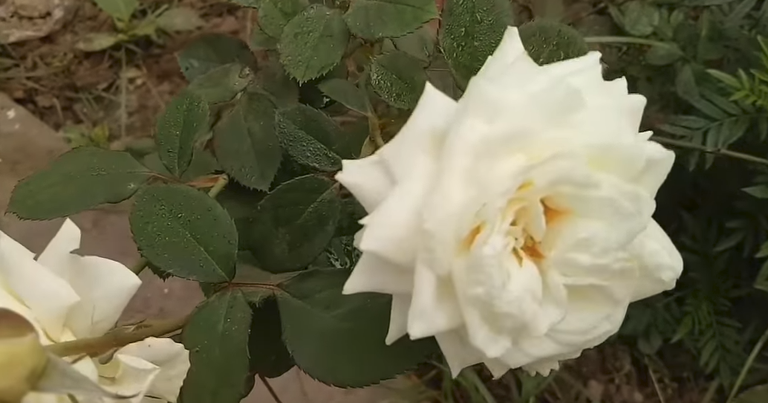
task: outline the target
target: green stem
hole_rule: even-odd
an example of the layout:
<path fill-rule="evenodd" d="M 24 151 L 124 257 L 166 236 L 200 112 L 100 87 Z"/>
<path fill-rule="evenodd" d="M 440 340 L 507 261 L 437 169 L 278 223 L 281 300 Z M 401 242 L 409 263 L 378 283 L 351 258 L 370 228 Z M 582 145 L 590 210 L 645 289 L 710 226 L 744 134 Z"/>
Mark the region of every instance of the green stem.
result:
<path fill-rule="evenodd" d="M 379 123 L 379 120 L 375 113 L 376 112 L 371 111 L 368 115 L 369 129 L 371 138 L 373 139 L 376 146 L 376 148 L 382 148 L 385 144 L 382 135 Z"/>
<path fill-rule="evenodd" d="M 497 403 L 494 397 L 487 388 L 483 381 L 478 375 L 473 368 L 469 367 L 462 371 L 461 375 L 465 378 L 468 383 L 475 387 L 480 394 L 482 396 L 486 403 Z"/>
<path fill-rule="evenodd" d="M 606 43 L 629 44 L 633 44 L 655 46 L 661 46 L 668 47 L 673 46 L 668 43 L 663 42 L 654 40 L 639 38 L 632 37 L 610 36 L 596 36 L 592 37 L 588 37 L 584 38 L 585 42 L 590 43 Z"/>
<path fill-rule="evenodd" d="M 265 386 L 269 393 L 276 403 L 283 403 L 272 387 L 270 383 L 268 382 L 267 378 L 260 374 L 258 376 L 259 378 Z"/>
<path fill-rule="evenodd" d="M 720 381 L 716 379 L 712 382 L 711 382 L 701 402 L 702 403 L 712 403 L 713 400 L 716 393 L 720 386 Z"/>
<path fill-rule="evenodd" d="M 651 367 L 648 357 L 646 357 L 648 356 L 644 357 L 645 363 L 648 369 L 648 372 L 650 376 L 655 390 L 658 398 L 659 398 L 660 403 L 666 403 L 660 388 L 656 377 Z"/>
<path fill-rule="evenodd" d="M 707 147 L 707 146 L 687 142 L 658 136 L 652 136 L 650 139 L 659 143 L 675 147 L 685 148 L 711 154 L 733 158 L 760 164 L 764 165 L 768 165 L 768 159 L 762 158 L 748 154 L 737 152 L 722 148 Z"/>
<path fill-rule="evenodd" d="M 758 341 L 753 348 L 744 365 L 730 393 L 726 403 L 731 403 L 735 397 L 751 367 L 765 344 L 768 342 L 768 328 L 764 333 Z"/>
<path fill-rule="evenodd" d="M 85 354 L 91 356 L 103 354 L 115 349 L 143 340 L 149 337 L 159 337 L 173 333 L 179 330 L 187 323 L 189 316 L 165 321 L 160 321 L 152 323 L 148 322 L 133 326 L 117 328 L 99 337 L 79 339 L 66 342 L 49 345 L 45 347 L 49 352 L 60 357 L 72 356 Z"/>
<path fill-rule="evenodd" d="M 229 181 L 229 177 L 226 175 L 222 175 L 210 190 L 207 194 L 212 198 L 216 198 L 221 191 L 225 188 Z"/>
<path fill-rule="evenodd" d="M 132 266 L 130 268 L 131 271 L 137 275 L 138 275 L 147 267 L 148 261 L 146 258 L 142 257 Z"/>

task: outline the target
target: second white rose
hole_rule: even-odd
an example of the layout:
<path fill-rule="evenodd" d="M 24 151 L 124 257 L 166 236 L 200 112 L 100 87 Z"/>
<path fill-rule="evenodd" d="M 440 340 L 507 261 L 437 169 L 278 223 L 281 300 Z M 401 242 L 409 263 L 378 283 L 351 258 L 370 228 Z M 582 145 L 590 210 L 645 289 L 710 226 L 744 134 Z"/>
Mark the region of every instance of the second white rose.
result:
<path fill-rule="evenodd" d="M 457 103 L 428 84 L 417 107 L 399 135 L 372 156 L 346 162 L 336 178 L 353 193 L 369 213 L 356 241 L 363 254 L 346 284 L 344 293 L 382 292 L 393 296 L 388 344 L 407 334 L 413 339 L 435 336 L 455 376 L 464 367 L 483 362 L 497 376 L 517 367 L 544 374 L 558 367 L 559 361 L 578 357 L 584 349 L 599 345 L 619 329 L 629 303 L 673 288 L 682 270 L 682 257 L 664 232 L 652 218 L 655 194 L 673 165 L 674 154 L 649 139 L 650 133 L 638 133 L 646 99 L 628 92 L 625 80 L 604 81 L 598 53 L 539 67 L 527 55 L 515 28 L 508 29 L 500 46 L 469 85 L 463 97 Z"/>

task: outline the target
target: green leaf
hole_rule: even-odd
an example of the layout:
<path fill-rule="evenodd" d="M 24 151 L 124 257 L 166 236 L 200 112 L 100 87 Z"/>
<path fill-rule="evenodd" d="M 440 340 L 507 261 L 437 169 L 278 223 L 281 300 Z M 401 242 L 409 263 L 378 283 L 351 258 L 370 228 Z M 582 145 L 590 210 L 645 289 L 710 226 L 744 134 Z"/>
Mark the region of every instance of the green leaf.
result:
<path fill-rule="evenodd" d="M 743 392 L 736 397 L 733 401 L 733 403 L 765 403 L 768 399 L 768 384 L 753 387 Z"/>
<path fill-rule="evenodd" d="M 47 168 L 37 172 L 19 182 L 11 195 L 8 210 L 23 219 L 36 220 L 45 220 L 72 215 L 105 203 L 118 203 L 132 196 L 154 174 L 126 152 L 112 151 L 94 147 L 80 147 L 61 155 Z"/>
<path fill-rule="evenodd" d="M 255 74 L 251 68 L 238 63 L 232 63 L 217 67 L 198 77 L 190 83 L 187 90 L 195 94 L 211 105 L 230 101 L 240 92 L 244 90 L 255 78 Z"/>
<path fill-rule="evenodd" d="M 689 6 L 708 6 L 721 5 L 729 3 L 736 0 L 682 0 L 682 4 Z"/>
<path fill-rule="evenodd" d="M 761 267 L 760 271 L 759 271 L 754 283 L 754 287 L 759 290 L 766 292 L 768 292 L 768 261 L 765 261 Z"/>
<path fill-rule="evenodd" d="M 261 64 L 260 69 L 257 73 L 256 77 L 255 86 L 256 87 L 270 96 L 273 103 L 278 107 L 285 107 L 292 106 L 298 103 L 299 99 L 299 88 L 296 82 L 288 76 L 279 60 L 275 59 Z"/>
<path fill-rule="evenodd" d="M 240 5 L 244 7 L 254 8 L 258 8 L 261 4 L 263 0 L 228 0 L 231 2 Z"/>
<path fill-rule="evenodd" d="M 742 0 L 733 10 L 727 17 L 723 23 L 727 26 L 737 26 L 743 23 L 745 18 L 752 10 L 757 2 L 757 0 Z"/>
<path fill-rule="evenodd" d="M 261 4 L 259 7 L 259 24 L 266 34 L 275 38 L 280 38 L 284 28 L 294 17 L 309 5 L 306 0 L 261 0 Z"/>
<path fill-rule="evenodd" d="M 311 107 L 304 105 L 296 105 L 294 107 L 280 110 L 278 114 L 278 118 L 291 123 L 297 128 L 326 147 L 334 153 L 344 158 L 352 158 L 355 156 L 349 152 L 349 148 L 346 142 L 354 140 L 352 135 L 346 133 L 329 117 L 324 113 Z"/>
<path fill-rule="evenodd" d="M 720 81 L 727 85 L 733 89 L 737 89 L 737 90 L 742 88 L 741 84 L 737 78 L 719 70 L 712 69 L 708 69 L 707 72 L 714 77 Z"/>
<path fill-rule="evenodd" d="M 254 217 L 249 232 L 252 243 L 249 248 L 265 270 L 276 273 L 301 270 L 314 260 L 324 249 L 333 237 L 339 216 L 339 201 L 333 181 L 315 176 L 304 176 L 283 183 L 262 200 Z"/>
<path fill-rule="evenodd" d="M 396 49 L 404 52 L 418 59 L 428 65 L 434 52 L 437 39 L 436 32 L 429 25 L 425 25 L 415 31 L 402 37 L 392 38 L 392 41 Z"/>
<path fill-rule="evenodd" d="M 184 346 L 189 350 L 191 367 L 187 375 L 180 393 L 181 401 L 188 403 L 237 403 L 244 397 L 243 392 L 249 373 L 249 350 L 248 345 L 251 328 L 251 309 L 242 293 L 237 289 L 216 294 L 196 308 L 189 322 L 183 330 L 182 339 Z"/>
<path fill-rule="evenodd" d="M 698 116 L 688 115 L 677 115 L 669 117 L 669 123 L 693 129 L 698 129 L 703 128 L 709 125 L 710 121 L 706 119 L 702 118 Z"/>
<path fill-rule="evenodd" d="M 215 171 L 220 170 L 218 163 L 214 156 L 209 151 L 201 149 L 196 149 L 193 154 L 193 156 L 189 166 L 180 179 L 186 182 L 191 181 L 202 176 L 210 174 Z"/>
<path fill-rule="evenodd" d="M 125 22 L 129 21 L 131 16 L 135 12 L 139 5 L 138 0 L 94 0 L 98 7 L 112 17 L 121 21 Z"/>
<path fill-rule="evenodd" d="M 217 124 L 214 130 L 214 147 L 222 168 L 240 183 L 246 186 L 266 191 L 274 178 L 280 164 L 281 154 L 280 145 L 274 129 L 275 108 L 266 95 L 250 92 L 242 97 L 235 108 Z"/>
<path fill-rule="evenodd" d="M 768 242 L 764 242 L 761 246 L 759 250 L 754 256 L 756 258 L 763 258 L 768 256 Z"/>
<path fill-rule="evenodd" d="M 146 188 L 138 194 L 130 219 L 131 228 L 134 239 L 142 255 L 162 270 L 175 276 L 200 282 L 220 283 L 231 280 L 235 274 L 238 235 L 232 219 L 218 203 L 204 193 L 184 185 L 154 185 Z"/>
<path fill-rule="evenodd" d="M 506 0 L 446 0 L 442 15 L 442 22 L 443 26 L 440 36 L 440 42 L 443 52 L 461 88 L 465 87 L 470 78 L 475 75 L 499 44 L 507 27 L 513 24 L 514 20 L 510 2 Z"/>
<path fill-rule="evenodd" d="M 395 51 L 376 57 L 371 65 L 370 76 L 370 83 L 375 92 L 385 101 L 395 107 L 403 109 L 411 109 L 415 107 L 423 91 L 427 80 L 426 73 L 419 60 L 401 51 Z"/>
<path fill-rule="evenodd" d="M 329 79 L 319 84 L 318 87 L 325 95 L 351 109 L 364 114 L 370 114 L 371 107 L 365 92 L 347 80 L 341 79 Z"/>
<path fill-rule="evenodd" d="M 336 232 L 336 236 L 351 236 L 358 232 L 363 226 L 358 222 L 368 214 L 360 203 L 354 198 L 341 199 L 341 205 L 340 216 Z"/>
<path fill-rule="evenodd" d="M 225 35 L 217 34 L 207 34 L 200 37 L 185 47 L 178 56 L 178 62 L 185 77 L 190 81 L 220 66 L 233 63 L 238 63 L 256 70 L 256 59 L 248 47 L 248 45 L 236 38 Z"/>
<path fill-rule="evenodd" d="M 637 0 L 632 0 L 623 4 L 620 8 L 620 16 L 617 22 L 626 31 L 630 34 L 636 36 L 647 36 L 653 33 L 660 20 L 660 14 L 659 10 L 656 6 L 645 1 Z"/>
<path fill-rule="evenodd" d="M 161 29 L 167 32 L 176 32 L 191 31 L 203 27 L 205 23 L 194 9 L 186 7 L 175 7 L 163 12 L 156 20 L 157 26 Z"/>
<path fill-rule="evenodd" d="M 700 99 L 700 94 L 693 72 L 691 65 L 686 65 L 678 71 L 675 82 L 677 95 L 690 102 L 691 100 Z"/>
<path fill-rule="evenodd" d="M 282 148 L 290 155 L 292 159 L 301 164 L 317 170 L 329 172 L 341 170 L 341 158 L 330 150 L 322 143 L 313 137 L 302 128 L 293 123 L 291 118 L 278 111 L 275 123 L 276 132 Z M 310 108 L 302 105 L 300 108 Z"/>
<path fill-rule="evenodd" d="M 669 43 L 670 44 L 652 46 L 645 54 L 645 61 L 649 64 L 657 66 L 662 66 L 671 64 L 683 57 L 684 54 L 677 44 Z"/>
<path fill-rule="evenodd" d="M 205 101 L 197 95 L 189 91 L 183 91 L 170 102 L 161 116 L 157 119 L 156 139 L 159 157 L 172 174 L 178 177 L 182 175 L 189 165 L 192 158 L 195 141 L 201 135 L 209 130 L 209 108 Z"/>
<path fill-rule="evenodd" d="M 391 301 L 389 296 L 377 294 L 357 294 L 348 296 L 342 295 L 341 290 L 349 274 L 348 270 L 332 269 L 306 271 L 280 285 L 286 292 L 278 294 L 278 303 L 283 324 L 285 342 L 297 365 L 310 376 L 322 382 L 341 387 L 364 387 L 403 373 L 427 358 L 433 347 L 431 339 L 413 342 L 404 337 L 390 347 L 385 344 Z"/>
<path fill-rule="evenodd" d="M 430 64 L 430 66 L 426 71 L 429 82 L 439 90 L 453 99 L 457 100 L 461 97 L 462 91 L 458 86 L 448 63 L 442 54 L 437 54 Z"/>
<path fill-rule="evenodd" d="M 268 378 L 277 378 L 295 366 L 294 362 L 285 346 L 282 336 L 281 320 L 276 298 L 269 297 L 259 302 L 258 306 L 253 307 L 253 314 L 251 328 L 251 334 L 249 342 L 250 364 L 250 371 Z"/>
<path fill-rule="evenodd" d="M 355 0 L 351 5 L 344 18 L 351 32 L 355 35 L 370 41 L 391 37 L 399 37 L 414 31 L 428 21 L 438 17 L 438 13 L 434 0 Z"/>
<path fill-rule="evenodd" d="M 107 49 L 118 43 L 125 41 L 129 39 L 126 35 L 122 34 L 108 33 L 98 33 L 89 33 L 83 36 L 75 45 L 76 49 L 86 52 L 96 52 Z"/>
<path fill-rule="evenodd" d="M 301 83 L 311 80 L 328 72 L 341 61 L 349 40 L 349 33 L 341 15 L 340 11 L 329 9 L 321 5 L 314 4 L 308 7 L 288 23 L 283 30 L 278 46 L 280 54 L 280 60 L 288 73 Z"/>
<path fill-rule="evenodd" d="M 571 27 L 563 24 L 547 20 L 536 20 L 522 25 L 519 29 L 520 36 L 526 50 L 532 59 L 539 65 L 544 65 L 585 55 L 588 51 L 588 47 L 580 33 Z"/>
<path fill-rule="evenodd" d="M 764 185 L 757 185 L 755 186 L 749 187 L 742 189 L 745 192 L 757 198 L 764 199 L 768 198 L 768 186 Z"/>
<path fill-rule="evenodd" d="M 261 28 L 259 24 L 255 24 L 252 31 L 251 35 L 249 39 L 249 44 L 253 50 L 269 50 L 276 49 L 278 40 L 274 37 L 270 36 Z"/>
<path fill-rule="evenodd" d="M 554 380 L 556 376 L 553 373 L 548 376 L 543 376 L 539 374 L 531 375 L 524 371 L 518 370 L 514 372 L 520 381 L 521 389 L 518 401 L 525 402 L 535 399 L 536 396 L 545 390 L 548 385 Z"/>

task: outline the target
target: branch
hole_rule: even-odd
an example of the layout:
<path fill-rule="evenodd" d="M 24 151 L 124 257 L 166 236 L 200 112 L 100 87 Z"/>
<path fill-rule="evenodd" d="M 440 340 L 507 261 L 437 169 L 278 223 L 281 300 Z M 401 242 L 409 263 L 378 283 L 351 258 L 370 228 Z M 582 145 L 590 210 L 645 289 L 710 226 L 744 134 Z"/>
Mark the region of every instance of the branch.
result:
<path fill-rule="evenodd" d="M 187 322 L 190 316 L 165 321 L 147 322 L 132 326 L 117 328 L 99 337 L 80 339 L 46 346 L 47 351 L 57 356 L 64 357 L 78 355 L 87 355 L 92 356 L 104 354 L 114 349 L 123 347 L 150 337 L 161 337 L 175 332 L 181 329 Z"/>
<path fill-rule="evenodd" d="M 368 114 L 369 129 L 371 138 L 373 139 L 377 149 L 383 147 L 385 144 L 384 139 L 383 141 L 379 119 L 373 111 Z"/>
<path fill-rule="evenodd" d="M 703 145 L 667 138 L 666 137 L 652 136 L 650 139 L 659 143 L 675 147 L 684 148 L 702 152 L 719 156 L 723 156 L 743 160 L 768 166 L 768 159 L 761 158 L 753 155 L 733 151 L 723 148 L 708 147 Z"/>

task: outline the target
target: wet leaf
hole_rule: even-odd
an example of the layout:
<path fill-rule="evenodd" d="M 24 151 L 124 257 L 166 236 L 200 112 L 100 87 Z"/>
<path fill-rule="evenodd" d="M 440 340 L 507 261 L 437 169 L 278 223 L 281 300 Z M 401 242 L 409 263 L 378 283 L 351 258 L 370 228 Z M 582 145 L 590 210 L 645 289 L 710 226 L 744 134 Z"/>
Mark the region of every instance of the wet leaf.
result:
<path fill-rule="evenodd" d="M 336 10 L 329 9 L 321 5 L 312 5 L 304 10 L 287 24 L 282 32 L 278 46 L 280 54 L 280 60 L 288 74 L 301 83 L 305 82 L 326 73 L 339 63 L 346 49 L 349 38 L 349 34 L 340 12 Z"/>
<path fill-rule="evenodd" d="M 10 200 L 8 210 L 23 219 L 38 220 L 45 220 L 72 215 L 106 203 L 118 203 L 130 197 L 154 174 L 127 153 L 92 147 L 80 147 L 63 154 L 48 167 L 24 179 L 15 187 Z"/>
<path fill-rule="evenodd" d="M 221 205 L 204 193 L 183 185 L 154 185 L 145 189 L 138 195 L 130 217 L 131 230 L 135 241 L 142 255 L 164 272 L 183 278 L 200 282 L 219 283 L 231 280 L 235 274 L 238 235 L 233 221 Z"/>
<path fill-rule="evenodd" d="M 370 73 L 370 84 L 379 96 L 392 106 L 404 109 L 410 109 L 415 107 L 423 91 L 427 80 L 425 72 L 419 60 L 403 52 L 395 51 L 377 57 L 372 63 Z"/>
<path fill-rule="evenodd" d="M 434 0 L 355 0 L 351 5 L 344 18 L 351 32 L 355 35 L 371 41 L 382 38 L 402 36 L 414 31 L 428 21 L 438 17 L 437 9 Z"/>

